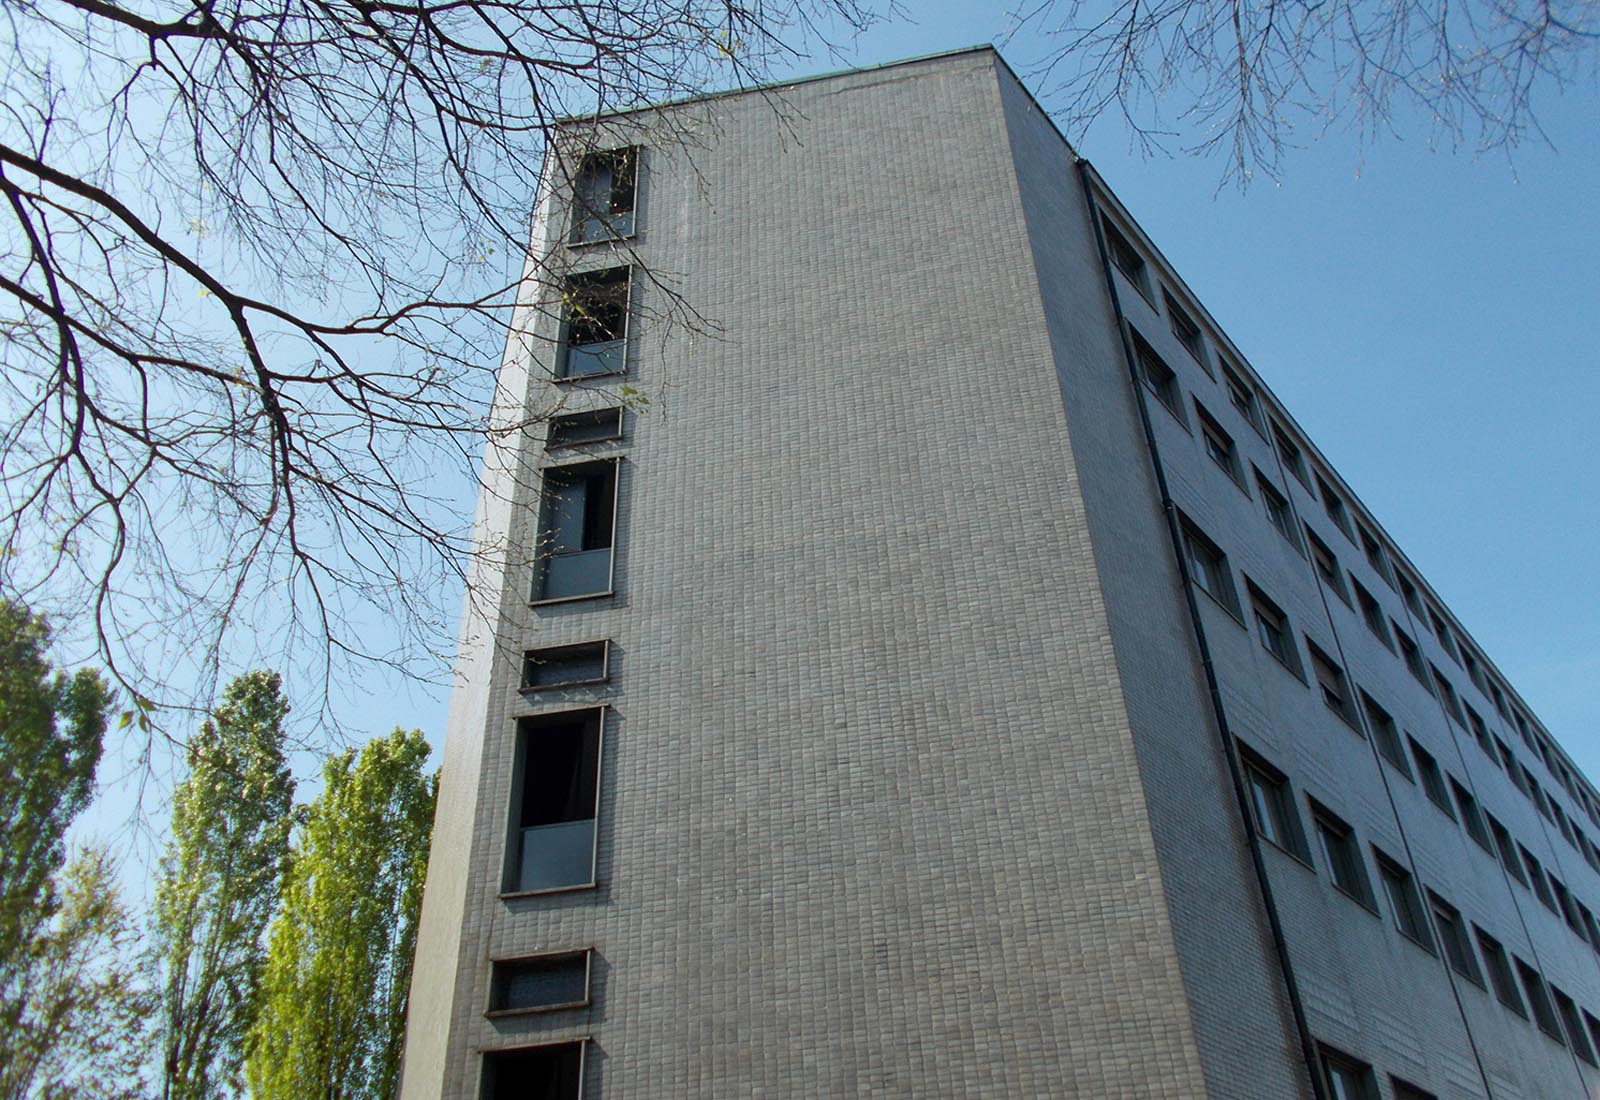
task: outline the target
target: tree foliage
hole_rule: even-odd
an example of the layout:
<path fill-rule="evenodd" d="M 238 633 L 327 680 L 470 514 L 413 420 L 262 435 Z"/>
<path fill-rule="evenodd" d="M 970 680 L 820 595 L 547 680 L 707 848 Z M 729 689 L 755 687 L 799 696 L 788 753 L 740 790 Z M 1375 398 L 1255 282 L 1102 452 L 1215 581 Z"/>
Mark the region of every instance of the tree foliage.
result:
<path fill-rule="evenodd" d="M 325 658 L 349 655 L 432 669 L 468 550 L 463 495 L 485 441 L 516 439 L 526 422 L 490 419 L 495 377 L 516 306 L 547 302 L 553 274 L 525 260 L 529 214 L 557 122 L 763 78 L 774 58 L 869 20 L 858 0 L 532 0 L 36 0 L 6 4 L 0 40 L 0 367 L 0 588 L 88 623 L 112 675 L 153 694 L 187 660 L 218 667 L 230 629 L 245 622 L 263 647 L 311 640 Z M 655 297 L 663 320 L 693 323 L 693 314 L 667 291 Z M 351 624 L 362 618 L 395 624 L 376 634 Z M 185 645 L 151 646 L 163 634 Z"/>
<path fill-rule="evenodd" d="M 238 1082 L 246 1035 L 255 1015 L 259 977 L 265 961 L 264 933 L 274 911 L 287 861 L 294 785 L 283 753 L 283 722 L 288 710 L 277 673 L 251 672 L 236 679 L 224 690 L 222 702 L 187 747 L 188 776 L 174 794 L 170 842 L 160 868 L 153 913 L 153 951 L 160 977 L 157 1018 L 160 1100 L 211 1100 Z"/>
<path fill-rule="evenodd" d="M 51 634 L 45 622 L 20 605 L 0 599 L 0 838 L 0 966 L 27 953 L 27 945 L 54 914 L 55 902 L 53 880 L 65 860 L 65 834 L 70 823 L 87 805 L 94 791 L 94 774 L 100 758 L 110 692 L 101 676 L 85 669 L 71 676 L 53 669 L 46 656 Z M 12 990 L 0 979 L 0 1000 L 8 1000 Z"/>
<path fill-rule="evenodd" d="M 399 731 L 327 761 L 322 794 L 308 808 L 286 884 L 282 910 L 273 922 L 259 1014 L 253 1032 L 248 1074 L 253 1100 L 391 1100 L 396 1095 L 407 997 L 436 790 L 436 778 L 425 773 L 429 749 L 420 731 Z"/>
<path fill-rule="evenodd" d="M 1275 176 L 1286 145 L 1347 119 L 1367 135 L 1408 128 L 1415 117 L 1452 142 L 1497 149 L 1542 136 L 1535 97 L 1594 74 L 1600 55 L 1600 0 L 1466 0 L 1458 4 L 1370 0 L 1152 0 L 1025 0 L 1010 37 L 1044 34 L 1053 44 L 1038 72 L 1047 105 L 1072 129 L 1081 129 L 1103 115 L 1113 116 L 1146 148 L 1163 145 L 1179 131 L 1187 149 L 1223 152 L 1240 184 L 1257 172 Z"/>
<path fill-rule="evenodd" d="M 118 898 L 113 863 L 105 851 L 91 848 L 74 859 L 63 874 L 52 916 L 33 938 L 0 961 L 0 985 L 6 988 L 6 1003 L 0 1011 L 0 1100 L 145 1100 L 143 1032 L 150 999 L 131 962 L 137 934 Z M 14 990 L 25 994 L 13 1001 Z"/>

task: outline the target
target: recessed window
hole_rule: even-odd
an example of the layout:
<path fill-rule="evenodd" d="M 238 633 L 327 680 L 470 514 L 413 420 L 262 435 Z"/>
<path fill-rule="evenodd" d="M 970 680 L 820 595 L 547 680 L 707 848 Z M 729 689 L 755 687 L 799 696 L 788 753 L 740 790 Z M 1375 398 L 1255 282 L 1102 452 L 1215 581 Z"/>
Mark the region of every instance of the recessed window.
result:
<path fill-rule="evenodd" d="M 1451 777 L 1449 782 L 1460 816 L 1459 820 L 1471 839 L 1492 856 L 1495 854 L 1494 846 L 1476 800 L 1458 781 Z"/>
<path fill-rule="evenodd" d="M 1172 415 L 1187 426 L 1187 421 L 1183 406 L 1182 393 L 1175 373 L 1160 356 L 1138 333 L 1134 331 L 1133 335 L 1138 366 L 1143 379 L 1156 396 Z"/>
<path fill-rule="evenodd" d="M 1541 862 L 1524 846 L 1518 844 L 1518 850 L 1530 884 L 1537 899 L 1550 911 L 1559 915 L 1558 906 Z"/>
<path fill-rule="evenodd" d="M 574 182 L 574 200 L 570 244 L 581 244 L 627 237 L 633 235 L 637 174 L 637 150 L 632 148 L 587 153 L 580 161 Z"/>
<path fill-rule="evenodd" d="M 1525 887 L 1529 885 L 1516 850 L 1516 847 L 1505 825 L 1491 814 L 1486 812 L 1485 817 L 1488 828 L 1502 863 L 1511 876 Z"/>
<path fill-rule="evenodd" d="M 1430 952 L 1434 951 L 1420 897 L 1412 875 L 1401 865 L 1374 848 L 1380 877 L 1392 916 L 1402 934 Z"/>
<path fill-rule="evenodd" d="M 1284 467 L 1309 490 L 1311 486 L 1310 477 L 1303 451 L 1290 437 L 1285 428 L 1275 422 L 1272 426 L 1273 436 L 1280 459 Z"/>
<path fill-rule="evenodd" d="M 1331 1100 L 1379 1100 L 1376 1080 L 1370 1066 L 1349 1056 L 1323 1046 L 1320 1051 L 1324 1075 Z"/>
<path fill-rule="evenodd" d="M 1463 665 L 1473 685 L 1486 695 L 1488 694 L 1488 683 L 1482 671 L 1481 665 L 1467 645 L 1463 643 L 1459 646 Z"/>
<path fill-rule="evenodd" d="M 1331 881 L 1336 888 L 1368 908 L 1375 908 L 1375 899 L 1352 827 L 1319 803 L 1310 800 L 1313 821 L 1318 843 L 1328 868 Z"/>
<path fill-rule="evenodd" d="M 1424 660 L 1416 643 L 1398 624 L 1391 620 L 1391 629 L 1406 667 L 1417 681 L 1432 694 L 1432 689 L 1428 679 Z"/>
<path fill-rule="evenodd" d="M 1495 682 L 1490 681 L 1490 695 L 1497 712 L 1505 722 L 1512 722 L 1512 717 L 1510 709 L 1507 703 L 1504 691 Z"/>
<path fill-rule="evenodd" d="M 1195 408 L 1200 425 L 1203 444 L 1207 454 L 1228 476 L 1239 488 L 1244 489 L 1244 476 L 1236 445 L 1231 435 L 1196 401 Z"/>
<path fill-rule="evenodd" d="M 1247 580 L 1247 590 L 1250 596 L 1252 613 L 1258 638 L 1264 648 L 1297 677 L 1304 678 L 1298 654 L 1286 614 L 1258 588 Z"/>
<path fill-rule="evenodd" d="M 1408 781 L 1414 778 L 1401 741 L 1399 732 L 1393 717 L 1368 694 L 1362 690 L 1361 700 L 1374 743 L 1382 757 Z"/>
<path fill-rule="evenodd" d="M 1222 371 L 1230 402 L 1236 410 L 1251 426 L 1264 435 L 1265 431 L 1264 421 L 1259 403 L 1253 388 L 1223 361 Z"/>
<path fill-rule="evenodd" d="M 1164 293 L 1164 300 L 1173 333 L 1191 356 L 1209 372 L 1210 368 L 1206 356 L 1205 342 L 1199 326 L 1191 317 L 1173 298 L 1170 293 Z"/>
<path fill-rule="evenodd" d="M 1521 986 L 1538 1026 L 1554 1039 L 1564 1043 L 1562 1032 L 1545 981 L 1536 969 L 1518 957 L 1513 956 Z"/>
<path fill-rule="evenodd" d="M 1460 664 L 1460 658 L 1453 639 L 1453 635 L 1451 630 L 1437 610 L 1429 608 L 1429 618 L 1442 647 L 1453 660 Z"/>
<path fill-rule="evenodd" d="M 1494 740 L 1497 756 L 1514 784 L 1520 787 L 1520 771 L 1517 760 L 1513 751 L 1508 744 L 1496 736 Z"/>
<path fill-rule="evenodd" d="M 525 692 L 535 692 L 564 687 L 605 682 L 608 676 L 609 642 L 603 640 L 530 650 L 525 652 L 521 690 Z"/>
<path fill-rule="evenodd" d="M 1529 723 L 1523 714 L 1519 711 L 1513 711 L 1514 724 L 1520 736 L 1530 750 L 1537 751 L 1535 741 L 1531 732 Z"/>
<path fill-rule="evenodd" d="M 1114 264 L 1134 287 L 1148 300 L 1153 299 L 1148 267 L 1143 257 L 1121 232 L 1107 220 L 1102 218 L 1108 252 Z"/>
<path fill-rule="evenodd" d="M 1348 605 L 1350 598 L 1340 566 L 1331 548 L 1307 525 L 1304 529 L 1313 564 L 1323 584 Z"/>
<path fill-rule="evenodd" d="M 1417 585 L 1404 572 L 1397 572 L 1397 582 L 1403 599 L 1411 613 L 1420 620 L 1423 616 L 1424 612 Z"/>
<path fill-rule="evenodd" d="M 563 295 L 562 326 L 555 373 L 558 379 L 584 378 L 623 373 L 625 368 L 630 269 L 626 266 L 574 274 L 567 278 Z"/>
<path fill-rule="evenodd" d="M 1465 726 L 1466 722 L 1464 711 L 1457 695 L 1453 687 L 1436 666 L 1430 663 L 1429 668 L 1434 684 L 1448 714 L 1460 725 Z"/>
<path fill-rule="evenodd" d="M 1281 849 L 1306 862 L 1310 859 L 1305 838 L 1294 804 L 1292 790 L 1286 777 L 1261 758 L 1241 747 L 1241 755 L 1255 823 L 1259 835 Z"/>
<path fill-rule="evenodd" d="M 1395 647 L 1381 607 L 1376 598 L 1352 575 L 1350 579 L 1357 605 L 1368 628 L 1385 647 L 1393 651 Z"/>
<path fill-rule="evenodd" d="M 523 718 L 519 723 L 512 800 L 512 831 L 506 870 L 506 891 L 514 893 L 580 888 L 594 885 L 602 730 L 604 707 Z"/>
<path fill-rule="evenodd" d="M 1425 749 L 1413 738 L 1408 738 L 1410 750 L 1417 767 L 1417 773 L 1424 791 L 1437 808 L 1455 821 L 1455 815 L 1443 777 L 1442 772 L 1435 757 Z"/>
<path fill-rule="evenodd" d="M 1596 1056 L 1575 1003 L 1570 996 L 1552 984 L 1550 992 L 1569 1044 L 1576 1055 L 1591 1066 L 1596 1065 Z"/>
<path fill-rule="evenodd" d="M 1295 519 L 1289 501 L 1259 469 L 1255 469 L 1256 481 L 1263 505 L 1270 522 L 1290 545 L 1299 551 L 1300 543 L 1296 531 Z"/>
<path fill-rule="evenodd" d="M 1181 526 L 1183 542 L 1191 579 L 1195 585 L 1222 605 L 1236 618 L 1242 618 L 1239 601 L 1226 557 L 1220 549 L 1185 517 Z"/>
<path fill-rule="evenodd" d="M 1377 538 L 1364 526 L 1358 525 L 1360 541 L 1364 553 L 1373 570 L 1391 587 L 1395 587 L 1395 579 L 1386 553 Z"/>
<path fill-rule="evenodd" d="M 1345 504 L 1335 488 L 1319 474 L 1316 479 L 1319 494 L 1322 500 L 1326 513 L 1338 529 L 1354 542 L 1355 538 L 1354 530 Z"/>
<path fill-rule="evenodd" d="M 518 1050 L 485 1053 L 481 1097 L 485 1100 L 577 1100 L 582 1096 L 585 1042 L 581 1041 Z"/>
<path fill-rule="evenodd" d="M 1518 1015 L 1526 1018 L 1527 1013 L 1515 980 L 1508 955 L 1501 943 L 1475 925 L 1474 931 L 1492 987 L 1498 1000 L 1506 1007 Z"/>
<path fill-rule="evenodd" d="M 1564 883 L 1553 874 L 1548 875 L 1552 891 L 1556 898 L 1558 911 L 1570 928 L 1582 938 L 1588 938 L 1572 895 Z"/>
<path fill-rule="evenodd" d="M 1446 959 L 1453 970 L 1462 977 L 1480 986 L 1484 984 L 1483 977 L 1472 948 L 1461 913 L 1437 894 L 1429 890 L 1428 899 L 1438 937 Z"/>
<path fill-rule="evenodd" d="M 1328 655 L 1307 638 L 1307 643 L 1313 675 L 1324 704 L 1349 725 L 1359 731 L 1359 725 L 1355 712 L 1348 681 L 1344 672 Z"/>
<path fill-rule="evenodd" d="M 560 600 L 607 594 L 611 591 L 618 461 L 612 460 L 606 462 L 549 468 L 544 473 L 533 600 L 538 601 Z"/>
<path fill-rule="evenodd" d="M 492 965 L 490 1014 L 528 1013 L 578 1007 L 589 1004 L 590 951 L 584 950 L 519 959 L 495 961 Z"/>
<path fill-rule="evenodd" d="M 552 450 L 592 443 L 622 439 L 623 411 L 620 407 L 611 407 L 560 414 L 550 420 L 545 448 Z"/>
<path fill-rule="evenodd" d="M 1481 716 L 1469 705 L 1464 706 L 1468 726 L 1482 751 L 1493 761 L 1498 764 L 1500 761 L 1495 750 L 1493 738 Z"/>
<path fill-rule="evenodd" d="M 1592 1046 L 1600 1051 L 1600 1021 L 1585 1010 L 1582 1014 L 1584 1022 L 1588 1031 Z"/>

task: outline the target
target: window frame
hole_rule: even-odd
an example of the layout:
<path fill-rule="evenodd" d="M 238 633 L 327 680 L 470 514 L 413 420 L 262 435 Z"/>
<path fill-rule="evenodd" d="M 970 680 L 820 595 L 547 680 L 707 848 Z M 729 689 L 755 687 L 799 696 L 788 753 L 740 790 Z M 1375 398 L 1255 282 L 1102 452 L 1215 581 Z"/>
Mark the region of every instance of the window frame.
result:
<path fill-rule="evenodd" d="M 1308 794 L 1307 800 L 1319 849 L 1327 866 L 1329 881 L 1336 890 L 1374 914 L 1379 912 L 1376 898 L 1353 826 Z"/>
<path fill-rule="evenodd" d="M 1378 868 L 1379 878 L 1391 917 L 1397 930 L 1405 938 L 1430 954 L 1438 955 L 1438 950 L 1434 943 L 1425 906 L 1413 873 L 1396 860 L 1387 855 L 1374 845 L 1372 849 Z"/>
<path fill-rule="evenodd" d="M 641 146 L 631 145 L 599 150 L 587 150 L 580 155 L 571 177 L 569 223 L 566 243 L 569 248 L 581 248 L 597 244 L 612 243 L 632 239 L 637 235 L 640 191 Z M 586 173 L 602 162 L 610 162 L 605 166 L 612 176 L 608 199 L 612 208 L 604 212 L 588 209 L 583 194 Z M 615 205 L 619 194 L 618 178 L 626 179 L 628 199 L 626 209 L 617 209 Z M 604 231 L 590 236 L 585 230 L 589 224 L 600 224 Z M 625 226 L 613 225 L 610 219 L 619 219 L 624 216 L 626 220 Z"/>
<path fill-rule="evenodd" d="M 1291 437 L 1288 431 L 1281 423 L 1274 419 L 1272 423 L 1273 442 L 1281 463 L 1302 485 L 1308 492 L 1312 492 L 1309 469 L 1306 461 L 1304 448 Z"/>
<path fill-rule="evenodd" d="M 1156 306 L 1149 263 L 1127 235 L 1106 216 L 1102 213 L 1101 220 L 1108 256 L 1113 266 L 1133 286 L 1152 308 Z M 1123 263 L 1125 258 L 1133 263 L 1132 270 Z"/>
<path fill-rule="evenodd" d="M 490 1019 L 512 1018 L 589 1007 L 592 1003 L 593 963 L 594 950 L 591 946 L 572 950 L 545 952 L 535 954 L 491 959 L 490 1008 L 483 1014 Z M 493 1007 L 504 992 L 503 977 L 499 968 L 538 962 L 552 962 L 581 957 L 584 965 L 583 990 L 580 999 L 518 1008 Z"/>
<path fill-rule="evenodd" d="M 521 694 L 528 695 L 574 687 L 607 683 L 610 677 L 611 641 L 607 638 L 524 649 L 522 678 L 518 689 Z M 534 682 L 530 677 L 530 665 L 536 662 L 536 655 L 541 655 L 545 659 L 571 656 L 597 646 L 600 650 L 600 672 L 598 676 L 541 683 Z"/>
<path fill-rule="evenodd" d="M 1184 556 L 1184 571 L 1193 587 L 1203 592 L 1238 622 L 1243 623 L 1243 612 L 1229 561 L 1225 552 L 1186 515 L 1180 513 L 1180 530 Z M 1222 592 L 1212 591 L 1213 587 L 1222 588 Z"/>
<path fill-rule="evenodd" d="M 1312 866 L 1310 850 L 1298 812 L 1291 783 L 1285 774 L 1243 743 L 1239 743 L 1239 757 L 1245 780 L 1254 835 L 1308 867 Z"/>
<path fill-rule="evenodd" d="M 529 600 L 530 606 L 543 606 L 608 597 L 615 594 L 616 561 L 619 544 L 618 533 L 623 464 L 621 456 L 544 467 L 542 471 L 533 551 L 535 564 Z M 545 547 L 547 543 L 554 544 L 557 518 L 556 491 L 564 487 L 561 482 L 609 468 L 611 492 L 610 514 L 607 519 L 610 543 L 606 546 L 559 552 Z M 610 550 L 605 588 L 586 592 L 557 595 L 546 594 L 550 580 L 551 563 L 557 559 L 600 550 Z M 586 543 L 590 539 L 587 497 L 580 539 Z"/>
<path fill-rule="evenodd" d="M 1184 389 L 1176 372 L 1143 336 L 1130 325 L 1133 338 L 1136 362 L 1141 383 L 1155 395 L 1158 401 L 1186 431 L 1192 431 L 1184 407 Z"/>
<path fill-rule="evenodd" d="M 1434 925 L 1434 934 L 1446 963 L 1456 974 L 1480 988 L 1486 988 L 1483 974 L 1466 931 L 1466 922 L 1460 911 L 1432 890 L 1426 890 L 1427 906 Z"/>
<path fill-rule="evenodd" d="M 575 1100 L 584 1096 L 588 1083 L 588 1047 L 592 1039 L 588 1035 L 574 1039 L 551 1042 L 538 1042 L 503 1048 L 483 1049 L 479 1058 L 479 1087 L 476 1094 L 482 1100 L 512 1100 L 511 1093 L 502 1094 L 494 1076 L 493 1063 L 503 1059 L 510 1059 L 543 1051 L 553 1052 L 563 1048 L 577 1048 L 577 1062 L 576 1083 L 570 1099 Z M 570 1100 L 562 1096 L 558 1100 Z"/>
<path fill-rule="evenodd" d="M 1511 961 L 1511 956 L 1501 942 L 1474 923 L 1472 929 L 1484 962 L 1490 988 L 1501 1005 L 1525 1020 L 1529 1018 L 1526 1004 Z"/>
<path fill-rule="evenodd" d="M 1399 728 L 1389 711 L 1382 707 L 1367 691 L 1357 688 L 1363 712 L 1375 746 L 1381 758 L 1410 782 L 1416 783 L 1410 761 L 1407 757 Z"/>
<path fill-rule="evenodd" d="M 1412 737 L 1407 735 L 1411 755 L 1415 763 L 1420 785 L 1431 803 L 1454 822 L 1457 821 L 1456 812 L 1450 798 L 1443 771 L 1436 757 Z"/>
<path fill-rule="evenodd" d="M 1512 956 L 1524 997 L 1529 1006 L 1533 1020 L 1542 1032 L 1565 1047 L 1566 1041 L 1550 995 L 1548 983 L 1537 969 L 1518 956 L 1514 954 Z"/>
<path fill-rule="evenodd" d="M 623 406 L 601 406 L 593 409 L 574 410 L 553 414 L 548 421 L 544 449 L 548 451 L 564 451 L 579 447 L 622 440 L 625 436 Z M 558 431 L 563 424 L 571 425 L 587 420 L 599 421 L 615 416 L 615 430 L 610 434 L 564 440 L 557 440 Z"/>
<path fill-rule="evenodd" d="M 1191 395 L 1200 430 L 1202 448 L 1214 464 L 1248 497 L 1249 492 L 1245 482 L 1242 460 L 1236 441 L 1209 412 L 1199 400 Z"/>
<path fill-rule="evenodd" d="M 1206 352 L 1206 340 L 1204 330 L 1183 305 L 1177 302 L 1170 289 L 1163 287 L 1163 299 L 1172 333 L 1178 342 L 1209 375 L 1213 374 Z"/>
<path fill-rule="evenodd" d="M 1312 679 L 1325 706 L 1356 732 L 1362 733 L 1348 674 L 1334 658 L 1315 643 L 1310 637 L 1306 635 L 1305 640 L 1308 652 Z"/>
<path fill-rule="evenodd" d="M 599 845 L 604 793 L 605 760 L 609 706 L 600 704 L 521 716 L 515 723 L 515 744 L 512 763 L 512 782 L 507 803 L 507 827 L 500 895 L 503 900 L 592 890 L 598 887 Z M 554 726 L 578 719 L 594 723 L 594 789 L 591 817 L 565 819 L 552 824 L 566 824 L 582 821 L 592 822 L 588 875 L 584 881 L 528 889 L 522 885 L 524 833 L 528 827 L 521 824 L 525 810 L 526 792 L 524 788 L 528 747 L 538 726 Z"/>
<path fill-rule="evenodd" d="M 1292 625 L 1287 614 L 1246 575 L 1245 582 L 1247 595 L 1249 599 L 1253 631 L 1260 646 L 1288 671 L 1304 684 L 1306 679 Z M 1280 639 L 1281 647 L 1276 647 L 1268 641 L 1273 637 Z"/>
<path fill-rule="evenodd" d="M 1331 591 L 1347 606 L 1351 606 L 1351 598 L 1337 557 L 1329 546 L 1310 525 L 1302 522 L 1311 563 L 1322 585 Z"/>
<path fill-rule="evenodd" d="M 557 338 L 556 357 L 551 381 L 566 384 L 588 380 L 625 376 L 628 372 L 633 293 L 633 267 L 629 264 L 614 265 L 570 272 L 563 279 L 560 300 L 560 321 Z M 578 301 L 582 287 L 573 284 L 594 284 L 590 289 L 607 287 L 611 282 L 620 283 L 620 291 L 595 291 L 599 297 L 613 296 L 620 299 L 620 307 L 618 331 L 607 339 L 586 341 L 580 344 L 573 343 L 574 311 L 586 308 Z M 571 368 L 573 348 L 597 348 L 615 344 L 617 351 L 617 365 L 608 369 L 574 372 Z M 622 273 L 620 278 L 610 279 L 618 273 Z"/>

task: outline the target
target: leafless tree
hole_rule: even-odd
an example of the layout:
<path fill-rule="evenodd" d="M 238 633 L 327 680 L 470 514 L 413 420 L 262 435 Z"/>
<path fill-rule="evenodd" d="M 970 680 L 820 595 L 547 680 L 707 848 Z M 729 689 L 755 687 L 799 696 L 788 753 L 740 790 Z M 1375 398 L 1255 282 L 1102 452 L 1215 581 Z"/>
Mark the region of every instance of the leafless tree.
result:
<path fill-rule="evenodd" d="M 1036 73 L 1047 105 L 1068 128 L 1080 130 L 1101 116 L 1117 116 L 1144 150 L 1172 147 L 1224 154 L 1232 181 L 1243 184 L 1256 174 L 1276 176 L 1284 148 L 1333 124 L 1352 123 L 1364 138 L 1409 126 L 1414 119 L 1453 145 L 1490 149 L 1513 147 L 1528 138 L 1542 138 L 1535 97 L 1594 74 L 1600 49 L 1600 2 L 1593 0 L 1206 0 L 1022 0 L 1011 36 L 1042 34 L 1052 41 L 1047 57 Z"/>
<path fill-rule="evenodd" d="M 142 708 L 184 663 L 208 670 L 264 656 L 243 646 L 311 646 L 327 674 L 369 659 L 423 672 L 443 649 L 467 557 L 471 473 L 486 440 L 527 430 L 525 422 L 490 424 L 491 398 L 514 304 L 546 300 L 551 274 L 525 256 L 531 201 L 559 122 L 763 80 L 782 59 L 863 27 L 872 16 L 851 0 L 0 0 L 0 200 L 6 229 L 0 235 L 0 591 L 81 630 Z M 696 323 L 688 304 L 679 302 L 677 321 Z"/>

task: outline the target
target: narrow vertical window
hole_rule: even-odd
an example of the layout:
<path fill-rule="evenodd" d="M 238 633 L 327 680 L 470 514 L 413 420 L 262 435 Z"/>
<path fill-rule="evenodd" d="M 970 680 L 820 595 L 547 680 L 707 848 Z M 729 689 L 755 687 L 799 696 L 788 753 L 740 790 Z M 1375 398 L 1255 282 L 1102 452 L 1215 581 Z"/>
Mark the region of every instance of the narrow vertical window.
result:
<path fill-rule="evenodd" d="M 1354 542 L 1356 537 L 1346 506 L 1335 488 L 1323 476 L 1317 475 L 1318 490 L 1323 502 L 1327 515 L 1347 538 Z"/>
<path fill-rule="evenodd" d="M 1539 1027 L 1558 1042 L 1565 1042 L 1559 1022 L 1544 979 L 1536 969 L 1519 958 L 1514 957 L 1517 972 L 1528 1004 Z"/>
<path fill-rule="evenodd" d="M 1287 778 L 1263 760 L 1241 746 L 1246 781 L 1257 831 L 1264 839 L 1305 862 L 1310 862 L 1310 855 L 1294 804 L 1292 791 Z"/>
<path fill-rule="evenodd" d="M 581 160 L 574 180 L 573 217 L 569 243 L 581 244 L 627 237 L 633 235 L 637 171 L 637 150 L 633 148 L 587 153 Z"/>
<path fill-rule="evenodd" d="M 1290 545 L 1299 551 L 1300 543 L 1295 528 L 1295 520 L 1289 501 L 1259 469 L 1255 469 L 1256 483 L 1269 521 Z"/>
<path fill-rule="evenodd" d="M 1439 940 L 1448 963 L 1455 972 L 1472 983 L 1483 986 L 1483 977 L 1472 948 L 1461 913 L 1437 894 L 1429 891 L 1428 898 Z"/>
<path fill-rule="evenodd" d="M 1139 369 L 1145 382 L 1171 414 L 1187 426 L 1187 420 L 1183 407 L 1182 394 L 1175 372 L 1136 331 L 1133 335 Z"/>
<path fill-rule="evenodd" d="M 1310 653 L 1312 670 L 1324 704 L 1350 726 L 1359 730 L 1359 726 L 1345 673 L 1328 655 L 1307 638 L 1307 645 Z"/>
<path fill-rule="evenodd" d="M 1331 549 L 1310 527 L 1306 525 L 1305 532 L 1313 564 L 1324 585 L 1348 605 L 1351 598 L 1338 562 Z"/>
<path fill-rule="evenodd" d="M 518 893 L 580 888 L 593 886 L 604 708 L 597 708 L 525 718 L 519 722 L 512 804 L 512 832 L 506 876 L 506 892 Z"/>
<path fill-rule="evenodd" d="M 1265 427 L 1258 400 L 1251 386 L 1224 362 L 1222 368 L 1230 402 L 1238 412 L 1251 426 L 1264 435 Z"/>
<path fill-rule="evenodd" d="M 1425 792 L 1434 805 L 1453 820 L 1455 820 L 1455 812 L 1446 789 L 1441 769 L 1435 757 L 1425 749 L 1413 738 L 1408 738 L 1411 753 L 1416 763 L 1418 776 Z"/>
<path fill-rule="evenodd" d="M 1245 489 L 1244 476 L 1237 448 L 1232 436 L 1196 401 L 1195 408 L 1200 423 L 1203 445 L 1207 454 L 1241 490 Z"/>
<path fill-rule="evenodd" d="M 618 462 L 606 462 L 546 469 L 537 546 L 538 560 L 533 596 L 536 601 L 567 599 L 606 594 L 611 591 L 616 489 Z"/>
<path fill-rule="evenodd" d="M 1308 491 L 1311 487 L 1310 477 L 1302 449 L 1289 437 L 1287 430 L 1275 422 L 1272 426 L 1274 440 L 1281 460 L 1284 466 Z"/>
<path fill-rule="evenodd" d="M 1507 1008 L 1518 1015 L 1526 1018 L 1527 1013 L 1517 986 L 1507 953 L 1499 941 L 1474 925 L 1473 930 L 1478 943 L 1491 984 L 1498 1000 Z"/>
<path fill-rule="evenodd" d="M 1400 932 L 1430 953 L 1435 951 L 1413 875 L 1399 864 L 1375 849 L 1375 856 L 1392 915 Z"/>
<path fill-rule="evenodd" d="M 555 374 L 560 379 L 584 378 L 622 373 L 625 369 L 630 273 L 628 266 L 578 273 L 568 277 L 563 290 L 562 325 Z"/>
<path fill-rule="evenodd" d="M 1317 839 L 1334 886 L 1339 890 L 1368 908 L 1375 909 L 1375 899 L 1352 827 L 1323 806 L 1312 799 L 1311 808 Z"/>
<path fill-rule="evenodd" d="M 1374 742 L 1381 756 L 1407 780 L 1412 780 L 1413 776 L 1402 745 L 1399 732 L 1393 717 L 1366 692 L 1362 690 L 1361 699 Z"/>
<path fill-rule="evenodd" d="M 1115 266 L 1146 300 L 1152 299 L 1152 291 L 1146 262 L 1137 250 L 1117 228 L 1103 217 L 1102 222 L 1109 254 Z"/>
<path fill-rule="evenodd" d="M 1173 298 L 1170 293 L 1164 293 L 1164 299 L 1172 331 L 1178 340 L 1195 360 L 1209 373 L 1210 368 L 1206 355 L 1205 342 L 1199 326 L 1192 318 Z"/>
<path fill-rule="evenodd" d="M 1223 606 L 1236 618 L 1242 618 L 1239 600 L 1225 554 L 1189 521 L 1184 519 L 1181 526 L 1184 549 L 1193 583 Z"/>
<path fill-rule="evenodd" d="M 1250 596 L 1252 613 L 1258 638 L 1263 648 L 1300 679 L 1304 678 L 1299 656 L 1286 613 L 1251 582 L 1247 581 L 1247 590 Z"/>

